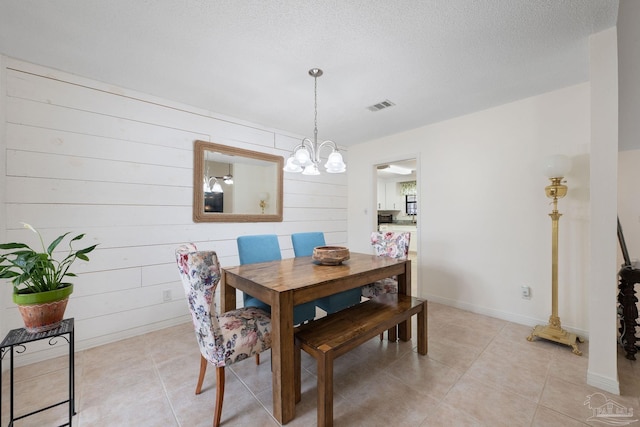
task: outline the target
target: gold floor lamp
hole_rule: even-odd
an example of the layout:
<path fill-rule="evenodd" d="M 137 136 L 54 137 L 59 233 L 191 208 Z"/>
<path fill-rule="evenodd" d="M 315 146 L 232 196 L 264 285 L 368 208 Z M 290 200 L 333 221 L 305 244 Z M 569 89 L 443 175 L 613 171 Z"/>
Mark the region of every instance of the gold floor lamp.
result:
<path fill-rule="evenodd" d="M 564 197 L 567 193 L 567 186 L 562 183 L 563 178 L 570 169 L 570 161 L 566 156 L 560 155 L 545 158 L 544 167 L 545 173 L 552 183 L 545 188 L 546 196 L 552 199 L 553 209 L 549 215 L 552 221 L 552 312 L 547 325 L 537 325 L 526 339 L 531 342 L 534 337 L 538 337 L 571 346 L 575 355 L 582 355 L 582 352 L 578 349 L 577 341 L 582 342 L 584 341 L 575 334 L 570 333 L 562 329 L 560 319 L 558 315 L 558 225 L 561 215 L 558 211 L 557 206 L 558 199 Z"/>

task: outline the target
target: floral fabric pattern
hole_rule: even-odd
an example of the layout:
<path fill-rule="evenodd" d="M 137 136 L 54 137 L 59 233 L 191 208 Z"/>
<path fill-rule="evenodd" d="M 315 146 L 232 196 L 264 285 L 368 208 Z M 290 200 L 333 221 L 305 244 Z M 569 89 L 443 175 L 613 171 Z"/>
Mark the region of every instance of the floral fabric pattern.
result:
<path fill-rule="evenodd" d="M 408 257 L 410 238 L 410 232 L 373 232 L 371 235 L 371 243 L 377 256 L 382 256 L 401 259 L 405 259 Z M 393 277 L 383 279 L 362 287 L 362 296 L 370 298 L 387 293 L 398 293 L 397 277 Z"/>
<path fill-rule="evenodd" d="M 202 356 L 217 367 L 222 367 L 246 359 L 271 347 L 271 322 L 269 314 L 260 309 L 253 307 L 242 308 L 219 314 L 214 297 L 221 275 L 217 254 L 213 251 L 197 251 L 194 244 L 185 244 L 176 249 L 176 260 L 193 322 L 196 336 Z"/>

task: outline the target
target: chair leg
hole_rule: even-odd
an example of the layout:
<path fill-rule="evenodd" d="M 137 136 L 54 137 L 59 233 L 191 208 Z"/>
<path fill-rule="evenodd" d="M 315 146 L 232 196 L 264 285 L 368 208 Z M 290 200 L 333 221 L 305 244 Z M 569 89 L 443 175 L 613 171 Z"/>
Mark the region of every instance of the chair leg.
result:
<path fill-rule="evenodd" d="M 199 376 L 195 392 L 196 395 L 200 394 L 208 362 L 205 358 L 201 355 Z"/>
<path fill-rule="evenodd" d="M 299 403 L 301 400 L 301 348 L 299 343 L 296 339 L 294 350 L 294 375 L 295 397 L 295 404 Z"/>
<path fill-rule="evenodd" d="M 256 361 L 256 365 L 259 365 L 260 363 L 260 356 L 258 352 L 255 356 Z"/>
<path fill-rule="evenodd" d="M 221 415 L 223 403 L 224 396 L 225 378 L 225 374 L 224 367 L 216 367 L 216 399 L 214 413 L 213 427 L 219 427 L 220 425 Z"/>

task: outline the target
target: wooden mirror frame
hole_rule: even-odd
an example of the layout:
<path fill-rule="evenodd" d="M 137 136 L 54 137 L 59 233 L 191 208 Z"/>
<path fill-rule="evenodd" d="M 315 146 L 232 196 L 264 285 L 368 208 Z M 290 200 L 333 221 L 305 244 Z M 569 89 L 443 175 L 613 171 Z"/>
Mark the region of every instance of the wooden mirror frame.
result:
<path fill-rule="evenodd" d="M 282 222 L 283 218 L 283 173 L 284 161 L 283 157 L 265 153 L 243 149 L 197 140 L 194 144 L 194 170 L 193 193 L 193 222 Z M 275 204 L 275 214 L 232 213 L 210 212 L 204 212 L 204 193 L 203 182 L 206 151 L 214 151 L 221 154 L 259 160 L 273 163 L 276 168 L 276 194 L 269 197 L 270 202 Z"/>

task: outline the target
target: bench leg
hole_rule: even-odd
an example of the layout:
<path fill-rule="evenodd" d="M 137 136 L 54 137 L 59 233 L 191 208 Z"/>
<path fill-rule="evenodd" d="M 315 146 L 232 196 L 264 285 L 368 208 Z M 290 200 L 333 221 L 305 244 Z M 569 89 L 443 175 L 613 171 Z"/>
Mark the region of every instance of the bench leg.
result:
<path fill-rule="evenodd" d="M 422 355 L 426 355 L 428 350 L 427 314 L 427 301 L 424 301 L 422 310 L 418 313 L 417 318 L 418 347 L 418 353 Z"/>
<path fill-rule="evenodd" d="M 396 326 L 387 330 L 388 340 L 390 342 L 396 342 L 397 340 Z M 379 334 L 380 341 L 383 341 L 384 337 L 384 332 L 383 332 Z"/>
<path fill-rule="evenodd" d="M 388 328 L 387 334 L 388 332 L 388 341 L 391 342 L 395 342 L 398 340 L 397 335 L 397 325 L 393 327 L 389 329 Z"/>
<path fill-rule="evenodd" d="M 317 399 L 317 425 L 320 427 L 329 427 L 333 426 L 333 352 L 326 353 L 320 352 L 317 357 L 318 368 L 317 387 L 318 398 Z"/>

